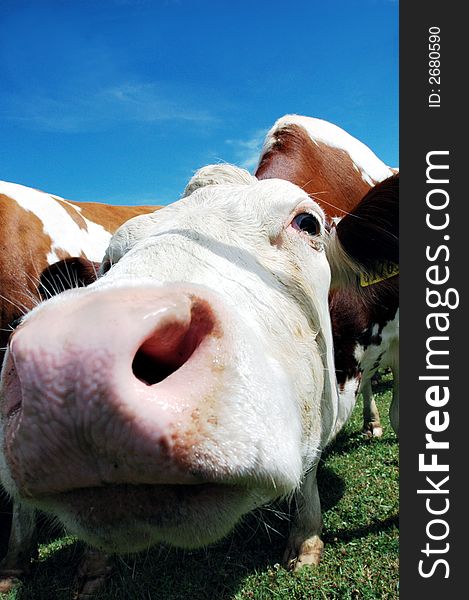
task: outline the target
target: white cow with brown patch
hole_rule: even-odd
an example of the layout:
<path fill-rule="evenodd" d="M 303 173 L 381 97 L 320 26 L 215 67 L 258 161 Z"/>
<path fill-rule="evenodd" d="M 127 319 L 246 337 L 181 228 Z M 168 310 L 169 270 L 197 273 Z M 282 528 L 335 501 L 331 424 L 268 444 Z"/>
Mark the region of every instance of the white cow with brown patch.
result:
<path fill-rule="evenodd" d="M 224 184 L 218 173 L 218 185 L 208 185 L 156 213 L 135 218 L 122 226 L 112 239 L 103 264 L 102 276 L 87 288 L 67 291 L 33 309 L 12 336 L 2 374 L 0 402 L 0 474 L 4 487 L 19 503 L 51 514 L 82 539 L 108 553 L 138 551 L 160 542 L 186 547 L 206 545 L 226 535 L 244 513 L 280 497 L 297 495 L 292 529 L 285 555 L 286 564 L 297 569 L 305 564 L 318 564 L 322 551 L 321 512 L 315 471 L 322 451 L 348 416 L 341 408 L 335 375 L 328 295 L 331 275 L 326 248 L 340 271 L 356 267 L 351 246 L 345 261 L 337 249 L 347 216 L 332 237 L 326 231 L 323 209 L 296 185 L 277 179 L 260 181 L 243 174 L 245 182 Z M 370 241 L 368 263 L 383 260 L 389 249 L 378 240 Z M 379 226 L 397 215 L 397 205 L 386 205 L 387 215 L 381 215 Z"/>
<path fill-rule="evenodd" d="M 0 225 L 1 241 L 0 264 L 0 365 L 10 332 L 9 325 L 39 302 L 41 297 L 37 289 L 41 272 L 49 265 L 67 257 L 82 257 L 92 261 L 101 261 L 113 233 L 122 223 L 135 216 L 153 212 L 158 206 L 116 206 L 93 202 L 74 202 L 22 185 L 0 181 Z"/>

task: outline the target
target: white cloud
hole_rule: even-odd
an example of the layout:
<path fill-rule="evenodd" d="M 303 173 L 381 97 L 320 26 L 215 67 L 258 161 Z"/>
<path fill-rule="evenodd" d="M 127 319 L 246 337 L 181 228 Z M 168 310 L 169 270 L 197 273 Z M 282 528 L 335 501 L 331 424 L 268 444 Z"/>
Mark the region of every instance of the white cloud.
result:
<path fill-rule="evenodd" d="M 187 102 L 178 98 L 178 94 L 166 85 L 148 84 L 125 82 L 120 84 L 93 90 L 82 90 L 56 96 L 53 89 L 48 93 L 14 94 L 6 92 L 0 95 L 0 114 L 4 119 L 22 124 L 26 127 L 40 130 L 73 133 L 106 129 L 118 122 L 128 122 L 153 123 L 165 121 L 175 121 L 206 125 L 217 121 L 216 117 L 207 110 L 194 108 Z"/>
<path fill-rule="evenodd" d="M 234 148 L 234 153 L 237 163 L 242 167 L 252 172 L 253 172 L 257 166 L 265 136 L 266 136 L 268 129 L 256 130 L 248 139 L 229 139 L 225 140 L 226 143 Z"/>

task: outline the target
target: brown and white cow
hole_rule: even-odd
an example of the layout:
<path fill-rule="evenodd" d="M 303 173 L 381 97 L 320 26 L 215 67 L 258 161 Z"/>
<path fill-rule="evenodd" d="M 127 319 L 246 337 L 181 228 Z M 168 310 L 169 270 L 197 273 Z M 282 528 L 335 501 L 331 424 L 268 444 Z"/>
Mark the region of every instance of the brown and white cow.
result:
<path fill-rule="evenodd" d="M 10 332 L 9 325 L 34 306 L 41 298 L 38 288 L 40 274 L 49 265 L 67 257 L 82 257 L 92 261 L 101 261 L 112 234 L 120 225 L 132 217 L 154 211 L 157 206 L 120 206 L 91 202 L 74 202 L 18 184 L 0 181 L 0 233 L 1 237 L 0 266 L 0 350 L 0 365 Z"/>
<path fill-rule="evenodd" d="M 315 472 L 322 451 L 345 419 L 335 378 L 332 336 L 328 299 L 331 271 L 325 249 L 339 281 L 364 268 L 371 273 L 382 261 L 395 259 L 395 236 L 385 234 L 389 222 L 391 233 L 397 218 L 397 194 L 388 195 L 397 180 L 393 179 L 365 199 L 360 219 L 348 214 L 330 236 L 321 206 L 296 185 L 279 179 L 260 181 L 246 174 L 243 183 L 202 186 L 187 197 L 151 215 L 139 216 L 123 225 L 110 242 L 100 279 L 85 288 L 66 291 L 34 308 L 12 335 L 2 374 L 0 404 L 0 477 L 9 494 L 26 505 L 52 514 L 80 538 L 107 552 L 137 551 L 162 541 L 182 547 L 203 546 L 224 536 L 244 513 L 276 498 L 296 494 L 296 513 L 284 560 L 295 568 L 319 562 L 322 551 L 320 506 Z M 366 256 L 350 237 L 350 222 L 368 238 Z"/>
<path fill-rule="evenodd" d="M 267 134 L 255 176 L 260 179 L 277 178 L 285 179 L 298 185 L 314 198 L 323 209 L 331 225 L 349 213 L 366 193 L 377 184 L 397 172 L 383 163 L 367 146 L 337 126 L 324 120 L 298 115 L 286 115 L 278 120 Z M 371 379 L 380 367 L 390 367 L 393 373 L 393 398 L 390 413 L 393 430 L 398 431 L 399 398 L 398 327 L 398 277 L 393 265 L 384 264 L 377 268 L 383 270 L 382 277 L 393 276 L 387 283 L 375 282 L 381 278 L 374 276 L 375 284 L 361 278 L 362 289 L 358 290 L 354 283 L 347 289 L 335 289 L 331 290 L 330 305 L 333 327 L 337 377 L 345 397 L 355 397 L 357 391 L 362 391 L 364 402 L 364 432 L 371 436 L 382 436 L 379 413 L 372 394 Z"/>
<path fill-rule="evenodd" d="M 30 309 L 40 302 L 42 298 L 60 291 L 50 287 L 47 278 L 41 275 L 44 269 L 58 260 L 68 257 L 80 257 L 65 264 L 64 278 L 73 280 L 77 260 L 81 269 L 94 269 L 93 261 L 101 261 L 112 234 L 121 224 L 133 217 L 155 211 L 156 206 L 119 206 L 90 202 L 74 202 L 21 185 L 0 181 L 0 366 L 14 324 Z M 13 523 L 8 553 L 0 568 L 0 575 L 21 573 L 22 565 L 29 565 L 30 540 L 36 529 L 31 525 L 34 520 L 34 514 L 23 509 L 17 504 L 13 510 Z M 0 488 L 0 560 L 6 548 L 12 513 Z M 57 287 L 57 272 L 54 280 Z"/>

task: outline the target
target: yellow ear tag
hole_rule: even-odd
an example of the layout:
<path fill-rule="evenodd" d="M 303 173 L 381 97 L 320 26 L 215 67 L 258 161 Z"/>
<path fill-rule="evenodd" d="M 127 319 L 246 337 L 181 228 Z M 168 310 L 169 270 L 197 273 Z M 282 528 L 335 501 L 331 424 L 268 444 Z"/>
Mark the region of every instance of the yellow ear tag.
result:
<path fill-rule="evenodd" d="M 366 287 L 372 285 L 390 278 L 395 276 L 399 274 L 399 266 L 395 263 L 390 262 L 380 263 L 377 270 L 371 273 L 360 273 L 360 287 Z"/>

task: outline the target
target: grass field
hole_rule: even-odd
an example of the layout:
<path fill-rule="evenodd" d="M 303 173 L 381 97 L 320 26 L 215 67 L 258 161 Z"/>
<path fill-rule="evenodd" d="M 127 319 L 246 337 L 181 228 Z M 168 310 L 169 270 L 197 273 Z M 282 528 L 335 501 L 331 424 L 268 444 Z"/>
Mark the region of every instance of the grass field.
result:
<path fill-rule="evenodd" d="M 325 551 L 323 561 L 319 567 L 291 574 L 279 566 L 288 533 L 288 522 L 282 512 L 288 509 L 283 505 L 251 515 L 227 538 L 215 546 L 199 551 L 186 551 L 158 548 L 144 555 L 117 559 L 116 571 L 95 600 L 228 600 L 398 599 L 398 442 L 390 427 L 387 414 L 391 396 L 389 376 L 384 376 L 377 388 L 377 400 L 385 430 L 383 439 L 366 441 L 361 434 L 361 400 L 357 405 L 352 420 L 323 457 L 318 476 L 323 510 Z M 19 589 L 3 596 L 1 600 L 70 600 L 70 587 L 83 547 L 73 539 L 66 537 L 42 543 L 29 581 Z"/>

